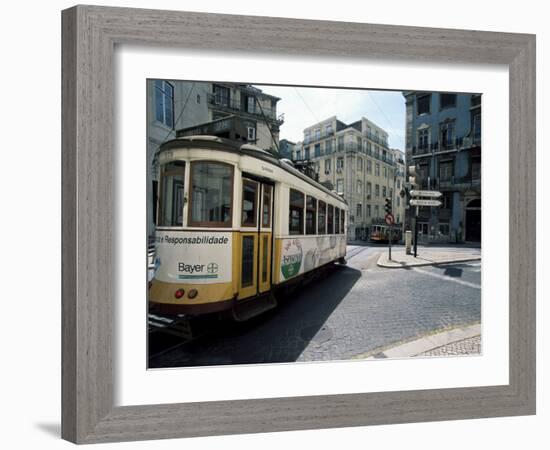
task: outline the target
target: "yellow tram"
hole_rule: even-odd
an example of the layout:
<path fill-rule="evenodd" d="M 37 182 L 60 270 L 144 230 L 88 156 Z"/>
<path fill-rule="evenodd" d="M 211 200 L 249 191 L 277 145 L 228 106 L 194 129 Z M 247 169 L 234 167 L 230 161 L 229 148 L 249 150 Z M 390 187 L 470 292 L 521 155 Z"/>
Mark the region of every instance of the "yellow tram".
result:
<path fill-rule="evenodd" d="M 346 214 L 348 207 L 344 199 L 295 169 L 290 161 L 280 160 L 265 151 L 250 145 L 241 145 L 226 139 L 208 136 L 193 136 L 172 140 L 162 145 L 159 154 L 160 174 L 155 243 L 155 272 L 149 287 L 150 312 L 157 314 L 181 314 L 195 316 L 218 312 L 229 313 L 235 320 L 245 320 L 275 306 L 274 292 L 290 283 L 298 283 L 317 270 L 334 262 L 344 262 L 346 251 Z"/>

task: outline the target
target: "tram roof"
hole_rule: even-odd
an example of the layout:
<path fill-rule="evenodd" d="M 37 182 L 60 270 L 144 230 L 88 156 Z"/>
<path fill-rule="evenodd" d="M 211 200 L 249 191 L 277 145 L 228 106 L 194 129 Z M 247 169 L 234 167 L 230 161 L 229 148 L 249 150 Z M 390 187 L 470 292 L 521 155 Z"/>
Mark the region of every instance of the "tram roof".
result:
<path fill-rule="evenodd" d="M 253 157 L 272 164 L 299 178 L 336 199 L 347 204 L 345 199 L 288 164 L 278 159 L 267 151 L 249 144 L 238 145 L 235 141 L 215 136 L 197 135 L 199 136 L 187 136 L 174 139 L 161 144 L 160 148 L 160 152 L 173 149 L 185 147 L 202 148 L 212 150 L 216 150 L 239 154 Z"/>

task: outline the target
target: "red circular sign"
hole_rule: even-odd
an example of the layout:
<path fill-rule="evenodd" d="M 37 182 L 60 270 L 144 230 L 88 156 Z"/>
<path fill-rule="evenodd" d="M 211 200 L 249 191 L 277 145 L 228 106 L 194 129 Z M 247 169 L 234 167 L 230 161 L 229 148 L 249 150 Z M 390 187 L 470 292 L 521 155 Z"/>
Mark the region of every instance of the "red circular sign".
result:
<path fill-rule="evenodd" d="M 394 223 L 394 218 L 392 214 L 390 213 L 389 213 L 385 215 L 385 220 L 386 224 L 391 225 L 395 224 Z"/>

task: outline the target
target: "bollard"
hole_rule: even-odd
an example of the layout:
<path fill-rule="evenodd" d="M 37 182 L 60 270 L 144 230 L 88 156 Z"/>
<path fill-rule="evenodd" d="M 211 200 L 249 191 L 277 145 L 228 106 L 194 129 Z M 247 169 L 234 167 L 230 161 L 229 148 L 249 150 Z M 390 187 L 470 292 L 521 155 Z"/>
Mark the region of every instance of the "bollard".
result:
<path fill-rule="evenodd" d="M 409 230 L 408 229 L 405 233 L 405 246 L 406 254 L 411 254 L 412 238 L 412 232 Z"/>

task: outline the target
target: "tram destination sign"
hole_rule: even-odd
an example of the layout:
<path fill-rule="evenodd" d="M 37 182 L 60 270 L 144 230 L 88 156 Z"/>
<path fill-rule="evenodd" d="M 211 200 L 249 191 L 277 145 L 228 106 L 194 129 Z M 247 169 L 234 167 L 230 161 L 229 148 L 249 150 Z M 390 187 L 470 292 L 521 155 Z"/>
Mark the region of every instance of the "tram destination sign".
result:
<path fill-rule="evenodd" d="M 411 199 L 410 201 L 410 205 L 413 206 L 439 206 L 442 204 L 441 201 L 437 200 L 423 199 Z"/>
<path fill-rule="evenodd" d="M 442 193 L 438 191 L 426 190 L 410 190 L 410 195 L 414 197 L 429 197 L 436 198 L 442 196 Z"/>

